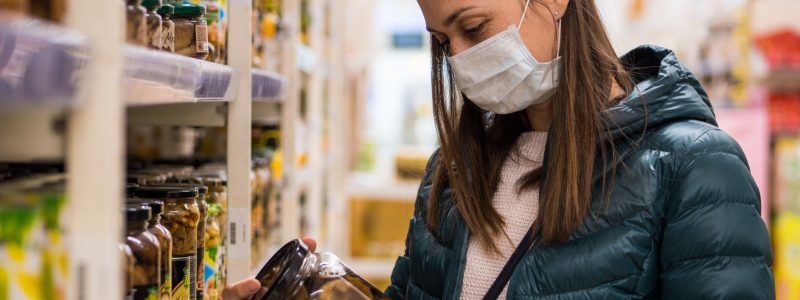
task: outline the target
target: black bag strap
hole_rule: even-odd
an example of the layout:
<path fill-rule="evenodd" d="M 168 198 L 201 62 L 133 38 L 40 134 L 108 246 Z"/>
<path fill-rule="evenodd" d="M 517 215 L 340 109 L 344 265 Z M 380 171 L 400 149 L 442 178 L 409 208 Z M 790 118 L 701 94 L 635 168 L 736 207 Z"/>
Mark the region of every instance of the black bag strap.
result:
<path fill-rule="evenodd" d="M 515 268 L 533 244 L 534 240 L 534 225 L 528 231 L 507 262 L 487 292 L 483 299 L 484 300 L 495 300 L 499 297 L 507 283 L 508 283 Z"/>

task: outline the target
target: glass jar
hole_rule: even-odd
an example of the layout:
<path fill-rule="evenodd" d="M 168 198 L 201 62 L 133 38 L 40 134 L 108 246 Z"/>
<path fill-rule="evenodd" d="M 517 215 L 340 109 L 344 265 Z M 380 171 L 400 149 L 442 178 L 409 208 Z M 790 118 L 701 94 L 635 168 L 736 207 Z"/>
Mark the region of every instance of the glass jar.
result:
<path fill-rule="evenodd" d="M 162 17 L 155 11 L 162 6 L 161 0 L 143 0 L 142 5 L 146 10 L 147 46 L 152 49 L 161 50 L 163 41 L 162 34 Z"/>
<path fill-rule="evenodd" d="M 135 196 L 135 192 L 139 187 L 139 185 L 135 183 L 129 183 L 126 183 L 126 196 L 130 198 Z"/>
<path fill-rule="evenodd" d="M 208 27 L 208 36 L 209 42 L 214 51 L 209 56 L 208 60 L 217 63 L 224 63 L 224 46 L 225 42 L 224 38 L 225 36 L 223 32 L 221 32 L 222 26 L 220 21 L 221 11 L 219 3 L 212 2 L 205 5 L 206 9 L 206 13 L 205 15 Z"/>
<path fill-rule="evenodd" d="M 129 299 L 132 297 L 133 289 L 133 275 L 135 262 L 135 258 L 130 247 L 126 244 L 120 244 L 119 246 L 121 261 L 121 270 L 123 275 L 122 278 L 122 287 L 123 295 L 124 299 Z"/>
<path fill-rule="evenodd" d="M 221 283 L 221 275 L 220 252 L 222 244 L 220 228 L 218 220 L 220 208 L 218 204 L 210 202 L 208 210 L 208 217 L 206 221 L 205 242 L 205 252 L 203 262 L 205 269 L 205 281 L 204 285 L 206 290 L 207 300 L 219 300 L 222 286 Z"/>
<path fill-rule="evenodd" d="M 160 299 L 171 299 L 172 283 L 171 277 L 172 271 L 172 237 L 168 229 L 161 224 L 161 219 L 164 208 L 164 203 L 159 200 L 134 198 L 128 199 L 128 203 L 133 203 L 145 205 L 151 209 L 152 215 L 152 219 L 148 225 L 148 231 L 158 239 L 160 246 L 160 279 L 161 283 L 160 290 Z"/>
<path fill-rule="evenodd" d="M 131 44 L 143 46 L 147 46 L 147 38 L 146 15 L 147 13 L 145 9 L 141 4 L 141 0 L 126 0 L 127 7 L 126 8 L 126 41 Z"/>
<path fill-rule="evenodd" d="M 334 254 L 328 252 L 318 253 L 310 253 L 306 245 L 299 240 L 293 240 L 285 245 L 265 264 L 256 277 L 261 284 L 262 288 L 252 299 L 270 300 L 279 299 L 390 299 L 370 283 L 344 265 Z"/>
<path fill-rule="evenodd" d="M 133 300 L 152 300 L 159 299 L 160 279 L 160 246 L 156 237 L 147 230 L 147 225 L 151 218 L 151 212 L 150 208 L 141 204 L 130 204 L 125 206 L 126 220 L 126 233 L 127 231 L 126 243 L 131 249 L 136 260 L 134 265 L 133 280 L 134 287 Z"/>
<path fill-rule="evenodd" d="M 164 4 L 159 8 L 157 12 L 162 18 L 162 50 L 167 51 L 171 53 L 175 53 L 175 45 L 174 41 L 175 27 L 174 23 L 172 20 L 172 15 L 174 12 L 174 6 L 168 4 Z"/>
<path fill-rule="evenodd" d="M 208 205 L 206 201 L 206 197 L 208 189 L 205 185 L 200 184 L 198 179 L 198 183 L 167 183 L 163 185 L 184 188 L 192 188 L 197 190 L 198 192 L 197 202 L 200 215 L 197 230 L 197 269 L 196 273 L 198 279 L 195 288 L 197 296 L 197 299 L 203 299 L 204 287 L 204 270 L 203 257 L 205 253 L 205 240 L 206 222 L 208 211 Z M 184 181 L 184 179 L 176 178 L 173 181 Z"/>
<path fill-rule="evenodd" d="M 196 188 L 190 188 L 166 186 L 145 186 L 137 190 L 136 194 L 137 198 L 156 199 L 164 201 L 164 209 L 161 222 L 169 231 L 173 239 L 172 256 L 172 300 L 178 300 L 195 299 L 195 294 L 197 262 L 197 228 L 200 218 L 200 214 L 197 202 L 198 192 Z"/>
<path fill-rule="evenodd" d="M 205 59 L 209 53 L 208 32 L 208 28 L 205 18 L 205 9 L 202 5 L 184 4 L 176 7 L 172 19 L 175 25 L 175 53 L 200 59 Z"/>
<path fill-rule="evenodd" d="M 135 183 L 141 186 L 151 185 L 156 184 L 163 184 L 167 179 L 166 175 L 159 172 L 149 171 L 137 171 L 131 172 L 127 175 L 127 183 Z"/>

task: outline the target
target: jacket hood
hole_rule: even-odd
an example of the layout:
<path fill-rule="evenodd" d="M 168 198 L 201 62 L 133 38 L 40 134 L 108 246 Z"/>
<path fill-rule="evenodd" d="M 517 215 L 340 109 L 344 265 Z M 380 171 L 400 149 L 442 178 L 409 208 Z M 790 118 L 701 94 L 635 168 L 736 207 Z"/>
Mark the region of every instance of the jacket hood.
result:
<path fill-rule="evenodd" d="M 631 94 L 616 105 L 605 111 L 611 132 L 614 137 L 636 135 L 677 121 L 696 120 L 717 126 L 713 110 L 707 94 L 696 77 L 678 61 L 672 50 L 650 45 L 644 45 L 633 50 L 621 57 L 621 62 L 633 79 L 636 85 Z"/>

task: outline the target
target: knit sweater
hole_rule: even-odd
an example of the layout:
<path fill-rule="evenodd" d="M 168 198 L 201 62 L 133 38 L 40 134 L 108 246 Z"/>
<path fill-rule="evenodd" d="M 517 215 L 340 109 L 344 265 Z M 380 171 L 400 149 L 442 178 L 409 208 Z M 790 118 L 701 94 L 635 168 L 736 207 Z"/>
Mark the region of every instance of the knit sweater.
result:
<path fill-rule="evenodd" d="M 467 254 L 462 286 L 461 299 L 469 300 L 474 299 L 482 299 L 491 285 L 500 273 L 505 264 L 534 221 L 538 208 L 538 200 L 539 192 L 538 188 L 524 190 L 521 194 L 517 193 L 516 183 L 524 175 L 542 164 L 543 156 L 548 132 L 525 132 L 516 141 L 518 152 L 513 152 L 504 163 L 501 174 L 501 178 L 493 198 L 493 206 L 505 221 L 504 229 L 507 235 L 499 234 L 494 237 L 493 241 L 499 250 L 499 254 L 482 245 L 476 238 L 470 238 Z M 505 299 L 506 295 L 506 287 L 498 298 Z"/>

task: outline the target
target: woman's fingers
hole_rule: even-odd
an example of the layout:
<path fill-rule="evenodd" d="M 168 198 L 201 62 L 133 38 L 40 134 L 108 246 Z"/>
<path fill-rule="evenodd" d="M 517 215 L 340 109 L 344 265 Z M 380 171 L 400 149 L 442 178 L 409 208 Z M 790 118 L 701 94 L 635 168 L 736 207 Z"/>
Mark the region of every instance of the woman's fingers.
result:
<path fill-rule="evenodd" d="M 260 283 L 255 279 L 246 279 L 224 288 L 222 294 L 222 299 L 227 300 L 244 300 L 249 299 L 258 292 L 261 287 Z"/>
<path fill-rule="evenodd" d="M 309 251 L 314 252 L 315 252 L 317 245 L 316 241 L 313 238 L 309 237 L 305 237 L 301 239 L 308 247 Z"/>

